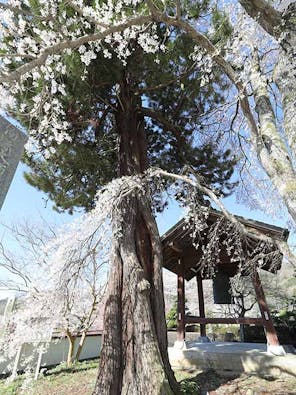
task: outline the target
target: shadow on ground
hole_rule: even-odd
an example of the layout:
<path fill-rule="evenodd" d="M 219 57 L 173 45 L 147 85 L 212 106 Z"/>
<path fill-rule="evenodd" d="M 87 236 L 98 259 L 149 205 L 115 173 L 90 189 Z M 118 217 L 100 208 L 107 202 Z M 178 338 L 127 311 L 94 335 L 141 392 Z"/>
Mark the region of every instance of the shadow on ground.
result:
<path fill-rule="evenodd" d="M 208 370 L 210 371 L 200 373 L 193 377 L 184 379 L 180 381 L 182 392 L 188 395 L 206 394 L 208 392 L 214 391 L 222 385 L 229 382 L 231 380 L 240 376 L 223 377 L 219 375 L 213 370 Z"/>
<path fill-rule="evenodd" d="M 183 394 L 192 395 L 233 395 L 295 395 L 296 381 L 294 377 L 290 376 L 289 377 L 285 376 L 277 378 L 269 377 L 261 377 L 257 375 L 249 375 L 247 374 L 222 376 L 213 370 L 199 373 L 189 378 L 185 378 L 180 381 Z"/>

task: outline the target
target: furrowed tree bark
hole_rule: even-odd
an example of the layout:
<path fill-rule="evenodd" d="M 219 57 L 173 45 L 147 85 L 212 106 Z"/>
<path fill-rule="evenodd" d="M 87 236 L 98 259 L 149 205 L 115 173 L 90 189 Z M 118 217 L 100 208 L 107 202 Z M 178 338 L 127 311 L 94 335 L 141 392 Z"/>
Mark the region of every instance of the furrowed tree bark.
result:
<path fill-rule="evenodd" d="M 281 56 L 285 56 L 284 66 L 277 70 L 282 72 L 274 77 L 281 93 L 285 118 L 284 123 L 289 147 L 284 146 L 286 142 L 276 124 L 274 115 L 268 94 L 266 82 L 261 84 L 263 75 L 259 73 L 260 80 L 252 79 L 255 94 L 256 110 L 259 117 L 260 129 L 259 131 L 249 103 L 246 90 L 240 80 L 239 76 L 228 61 L 224 59 L 217 49 L 208 38 L 183 19 L 177 19 L 160 12 L 151 0 L 147 0 L 146 2 L 155 21 L 171 26 L 176 26 L 185 32 L 211 55 L 213 59 L 221 68 L 236 87 L 239 93 L 241 109 L 250 127 L 251 138 L 259 160 L 274 186 L 282 198 L 292 218 L 296 223 L 296 186 L 295 182 L 296 174 L 296 156 L 295 98 L 296 92 L 294 88 L 296 79 L 292 80 L 291 75 L 295 75 L 295 26 L 296 22 L 295 15 L 296 4 L 292 2 L 283 14 L 275 10 L 264 0 L 241 0 L 240 2 L 250 16 L 256 19 L 266 31 L 279 41 L 282 49 Z M 285 27 L 281 26 L 281 31 L 277 27 L 285 17 Z M 285 32 L 285 40 L 282 40 L 281 32 Z M 253 77 L 258 73 L 254 67 Z M 283 62 L 280 57 L 279 65 Z M 263 136 L 268 137 L 264 142 Z"/>
<path fill-rule="evenodd" d="M 284 141 L 277 126 L 275 117 L 268 91 L 266 77 L 261 73 L 258 56 L 255 53 L 253 67 L 251 75 L 251 81 L 254 93 L 255 107 L 259 119 L 260 133 L 256 142 L 257 155 L 270 179 L 282 198 L 292 218 L 296 221 L 296 173 L 288 151 Z"/>
<path fill-rule="evenodd" d="M 284 130 L 289 147 L 289 154 L 296 165 L 296 95 L 296 65 L 293 71 L 290 63 L 287 58 L 285 54 L 282 53 L 279 58 L 279 60 L 273 75 L 273 79 L 277 86 L 281 95 L 281 103 L 283 111 L 284 117 Z M 296 50 L 293 58 L 296 60 Z M 296 39 L 295 41 L 295 49 L 296 47 Z"/>
<path fill-rule="evenodd" d="M 270 35 L 278 37 L 279 35 L 278 27 L 279 27 L 281 20 L 281 13 L 272 7 L 269 2 L 267 2 L 264 0 L 240 0 L 239 2 L 251 18 L 255 19 Z"/>
<path fill-rule="evenodd" d="M 142 395 L 175 394 L 179 393 L 179 388 L 169 363 L 167 347 L 167 336 L 165 318 L 162 279 L 162 252 L 160 240 L 157 228 L 150 206 L 149 194 L 144 192 L 136 195 L 128 195 L 121 203 L 121 217 L 115 226 L 121 228 L 121 236 L 116 238 L 113 243 L 113 257 L 104 320 L 103 340 L 98 377 L 94 393 L 96 395 Z M 143 116 L 137 110 L 139 99 L 134 96 L 130 88 L 129 76 L 125 75 L 122 79 L 116 117 L 119 140 L 119 176 L 127 176 L 139 174 L 147 169 L 147 150 Z"/>
<path fill-rule="evenodd" d="M 280 42 L 280 49 L 279 58 L 273 74 L 273 79 L 278 88 L 281 95 L 281 100 L 284 116 L 284 127 L 286 138 L 288 142 L 291 156 L 295 166 L 296 166 L 296 3 L 291 3 L 282 16 L 282 24 L 281 26 L 283 38 Z"/>
<path fill-rule="evenodd" d="M 123 267 L 120 255 L 120 248 L 118 240 L 113 241 L 110 273 L 108 283 L 107 295 L 104 314 L 104 324 L 102 344 L 102 348 L 100 354 L 100 358 L 98 375 L 94 393 L 94 395 L 102 394 L 103 395 L 120 394 L 122 382 L 122 310 L 121 306 L 122 280 Z"/>
<path fill-rule="evenodd" d="M 250 17 L 256 20 L 260 24 L 263 29 L 278 41 L 280 46 L 277 65 L 274 70 L 273 79 L 279 89 L 281 96 L 282 106 L 284 114 L 284 126 L 286 137 L 289 147 L 289 153 L 294 161 L 296 161 L 296 122 L 295 118 L 296 102 L 296 66 L 295 62 L 296 56 L 296 2 L 289 4 L 287 8 L 281 12 L 272 7 L 272 5 L 264 0 L 240 0 L 241 4 Z"/>

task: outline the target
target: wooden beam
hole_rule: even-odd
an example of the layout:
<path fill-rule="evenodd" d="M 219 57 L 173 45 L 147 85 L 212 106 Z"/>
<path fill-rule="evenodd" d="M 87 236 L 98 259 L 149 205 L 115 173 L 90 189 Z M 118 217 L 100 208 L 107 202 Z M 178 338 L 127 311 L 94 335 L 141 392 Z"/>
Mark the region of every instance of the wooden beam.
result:
<path fill-rule="evenodd" d="M 280 346 L 279 341 L 272 320 L 263 289 L 258 272 L 256 267 L 254 266 L 252 279 L 256 295 L 257 300 L 261 314 L 262 318 L 263 325 L 265 329 L 266 338 L 269 345 L 274 346 Z"/>
<path fill-rule="evenodd" d="M 198 294 L 199 306 L 199 315 L 201 318 L 205 318 L 204 296 L 203 290 L 203 286 L 202 279 L 200 274 L 199 273 L 196 277 L 197 281 Z M 200 334 L 202 337 L 206 337 L 206 326 L 204 323 L 200 323 Z"/>
<path fill-rule="evenodd" d="M 233 318 L 206 318 L 194 316 L 186 316 L 185 320 L 187 324 L 197 323 L 198 324 L 256 324 L 263 325 L 263 319 L 261 318 L 251 318 L 247 317 Z"/>
<path fill-rule="evenodd" d="M 169 246 L 173 251 L 179 253 L 177 254 L 182 254 L 183 251 L 179 245 L 174 241 L 173 241 L 169 243 Z"/>
<path fill-rule="evenodd" d="M 179 261 L 179 267 L 180 271 L 178 275 L 177 283 L 178 297 L 178 301 L 177 322 L 177 340 L 180 341 L 185 341 L 185 289 L 184 270 L 183 265 L 180 259 Z"/>

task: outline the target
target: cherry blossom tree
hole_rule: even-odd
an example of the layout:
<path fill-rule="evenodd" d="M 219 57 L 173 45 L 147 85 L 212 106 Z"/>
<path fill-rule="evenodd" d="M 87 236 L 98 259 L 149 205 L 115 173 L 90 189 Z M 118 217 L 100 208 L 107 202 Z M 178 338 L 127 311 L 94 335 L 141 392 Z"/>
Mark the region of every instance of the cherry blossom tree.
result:
<path fill-rule="evenodd" d="M 15 352 L 26 342 L 41 343 L 47 338 L 47 345 L 54 331 L 60 336 L 66 336 L 69 344 L 68 350 L 67 365 L 70 366 L 74 360 L 78 360 L 84 344 L 87 332 L 101 312 L 107 275 L 106 271 L 108 266 L 108 252 L 102 248 L 100 237 L 91 237 L 80 241 L 76 238 L 75 249 L 68 245 L 67 253 L 65 249 L 66 238 L 64 229 L 57 232 L 45 222 L 39 226 L 33 224 L 27 221 L 21 224 L 6 227 L 9 231 L 5 241 L 0 242 L 0 267 L 10 275 L 6 281 L 2 280 L 2 286 L 9 290 L 18 291 L 17 304 L 5 322 L 5 335 L 2 339 L 1 344 L 7 358 L 11 358 Z M 8 237 L 15 241 L 9 250 L 6 245 Z M 80 341 L 74 354 L 75 341 L 80 335 Z M 63 243 L 63 255 L 59 254 L 61 247 L 60 243 Z M 69 236 L 69 229 L 66 234 Z M 12 251 L 17 250 L 17 254 Z"/>
<path fill-rule="evenodd" d="M 244 159 L 242 167 L 252 158 L 251 149 L 290 213 L 292 219 L 296 220 L 295 134 L 293 111 L 295 100 L 294 50 L 295 46 L 295 4 L 289 4 L 281 10 L 279 6 L 272 7 L 263 0 L 209 3 L 209 12 L 206 16 L 199 12 L 199 4 L 191 1 L 173 1 L 131 0 L 92 2 L 79 0 L 31 1 L 11 0 L 2 4 L 0 93 L 3 107 L 16 118 L 29 120 L 30 148 L 49 158 L 55 151 L 54 145 L 71 139 L 68 131 L 71 127 L 63 107 L 63 98 L 67 93 L 63 80 L 67 74 L 67 67 L 77 55 L 85 65 L 89 65 L 99 52 L 108 58 L 110 54 L 104 43 L 112 46 L 118 58 L 125 63 L 130 55 L 129 44 L 134 39 L 145 52 L 154 53 L 166 50 L 166 41 L 162 42 L 157 32 L 157 26 L 166 26 L 172 38 L 177 30 L 188 35 L 197 43 L 192 55 L 203 74 L 203 84 L 211 83 L 213 62 L 220 67 L 231 86 L 229 90 L 229 103 L 206 114 L 205 118 L 224 125 L 230 139 L 240 149 Z M 145 131 L 140 127 L 141 121 L 135 111 L 130 86 L 123 80 L 115 93 L 125 114 L 118 136 L 119 166 L 120 179 L 111 183 L 98 196 L 97 206 L 93 213 L 97 216 L 108 213 L 112 223 L 112 258 L 106 306 L 103 345 L 95 394 L 169 394 L 179 392 L 168 359 L 161 271 L 161 245 L 151 207 L 153 192 L 143 181 L 143 175 L 148 167 Z M 214 192 L 206 188 L 192 172 L 186 175 L 172 175 L 159 170 L 156 177 L 169 177 L 195 187 L 187 194 L 189 206 L 194 206 L 193 196 L 198 202 L 201 192 L 217 203 L 218 199 Z M 248 234 L 247 230 L 222 208 L 234 235 Z M 219 39 L 219 29 L 227 26 L 229 40 Z M 253 260 L 258 259 L 260 244 L 256 236 Z M 213 18 L 218 7 L 224 17 Z M 214 248 L 218 227 L 212 230 Z M 277 113 L 277 106 L 280 102 L 284 111 Z M 264 237 L 264 241 L 273 246 L 274 241 Z M 202 221 L 195 215 L 198 225 Z M 223 133 L 222 138 L 227 140 L 227 134 Z M 205 256 L 214 251 L 209 249 Z"/>
<path fill-rule="evenodd" d="M 179 6 L 174 17 L 169 15 L 159 7 L 155 6 L 152 1 L 147 1 L 154 19 L 172 26 L 177 26 L 196 39 L 198 55 L 201 59 L 201 64 L 208 66 L 210 57 L 210 65 L 213 61 L 218 64 L 232 83 L 237 93 L 237 109 L 230 127 L 231 133 L 240 108 L 247 124 L 240 126 L 249 130 L 247 141 L 256 154 L 258 160 L 285 204 L 294 222 L 296 217 L 295 210 L 295 125 L 295 118 L 294 114 L 295 102 L 295 3 L 287 4 L 281 11 L 271 6 L 264 1 L 241 1 L 243 9 L 238 2 L 231 2 L 226 5 L 222 3 L 220 6 L 231 20 L 233 29 L 230 40 L 224 45 L 214 45 L 201 29 L 196 28 L 186 18 L 186 6 L 182 8 L 182 2 L 177 2 Z M 283 122 L 274 109 L 274 101 L 279 101 L 283 109 Z M 281 95 L 274 98 L 272 91 L 276 84 Z M 246 136 L 240 134 L 236 129 L 236 136 L 242 141 Z"/>
<path fill-rule="evenodd" d="M 110 54 L 104 48 L 104 39 L 116 46 L 119 58 L 123 58 L 129 55 L 127 48 L 130 36 L 134 37 L 140 31 L 138 41 L 145 51 L 152 52 L 163 49 L 157 39 L 157 33 L 140 32 L 146 23 L 160 22 L 165 24 L 170 28 L 177 27 L 184 31 L 195 39 L 201 63 L 209 74 L 212 62 L 218 64 L 232 83 L 237 93 L 238 105 L 247 121 L 250 133 L 250 142 L 263 168 L 287 206 L 292 218 L 295 218 L 294 183 L 294 144 L 293 109 L 295 104 L 294 89 L 295 78 L 294 55 L 294 5 L 287 2 L 281 7 L 273 7 L 264 2 L 250 1 L 234 2 L 217 4 L 232 22 L 232 32 L 230 41 L 214 45 L 203 31 L 212 29 L 210 18 L 208 23 L 196 20 L 198 13 L 191 2 L 154 5 L 153 1 L 123 2 L 117 2 L 116 7 L 110 2 L 102 6 L 92 6 L 78 2 L 67 3 L 74 10 L 70 19 L 65 8 L 57 20 L 47 17 L 50 9 L 52 16 L 58 12 L 60 3 L 45 6 L 42 11 L 43 17 L 37 9 L 30 11 L 30 3 L 23 2 L 25 10 L 21 11 L 21 2 L 14 2 L 2 5 L 4 16 L 8 21 L 3 30 L 4 37 L 13 33 L 13 14 L 17 15 L 23 34 L 30 23 L 34 24 L 35 35 L 25 40 L 7 41 L 3 47 L 3 71 L 1 77 L 3 97 L 3 103 L 13 104 L 13 95 L 3 93 L 8 89 L 10 83 L 26 79 L 33 70 L 37 86 L 43 72 L 56 99 L 51 105 L 55 110 L 50 112 L 50 102 L 46 103 L 45 111 L 51 113 L 50 122 L 56 124 L 52 135 L 60 140 L 67 136 L 65 118 L 57 97 L 63 94 L 62 84 L 58 84 L 56 72 L 61 76 L 65 72 L 64 57 L 70 56 L 74 49 L 79 47 L 83 61 L 88 65 L 95 56 L 95 52 L 102 48 L 107 58 Z M 278 86 L 279 94 L 276 100 L 283 104 L 283 121 L 275 113 L 273 97 L 270 93 L 274 86 Z M 42 103 L 41 96 L 46 93 L 35 96 L 35 111 Z M 25 91 L 16 83 L 10 92 Z M 39 127 L 45 128 L 49 119 L 47 114 L 42 124 L 38 122 Z M 95 21 L 99 21 L 96 25 L 96 34 L 90 27 Z M 73 32 L 73 26 L 77 22 L 81 28 Z M 52 66 L 57 63 L 61 65 L 54 71 Z M 32 135 L 38 135 L 39 132 L 32 128 Z M 41 43 L 37 37 L 40 32 Z M 59 25 L 64 27 L 61 32 Z"/>

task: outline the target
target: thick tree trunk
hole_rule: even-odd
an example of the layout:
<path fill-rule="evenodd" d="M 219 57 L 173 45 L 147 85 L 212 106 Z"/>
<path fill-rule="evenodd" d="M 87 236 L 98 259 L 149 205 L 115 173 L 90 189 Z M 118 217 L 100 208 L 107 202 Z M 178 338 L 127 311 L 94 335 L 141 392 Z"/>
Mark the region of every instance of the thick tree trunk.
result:
<path fill-rule="evenodd" d="M 256 142 L 256 148 L 258 157 L 270 179 L 284 201 L 291 216 L 296 223 L 296 173 L 288 151 L 283 138 L 278 128 L 268 92 L 266 78 L 260 71 L 258 59 L 254 63 L 251 76 L 251 80 L 254 92 L 255 106 L 259 118 L 260 134 Z"/>
<path fill-rule="evenodd" d="M 274 73 L 273 78 L 280 92 L 282 105 L 284 116 L 284 128 L 290 151 L 291 156 L 295 166 L 296 166 L 296 3 L 291 3 L 282 16 L 282 23 L 281 28 L 284 32 L 282 41 L 280 43 L 281 47 L 277 64 Z"/>
<path fill-rule="evenodd" d="M 295 65 L 296 53 L 296 3 L 290 3 L 285 10 L 281 12 L 277 10 L 268 2 L 264 0 L 240 0 L 241 4 L 249 15 L 260 24 L 262 28 L 278 41 L 280 46 L 278 61 L 274 71 L 273 79 L 277 86 L 280 92 L 282 100 L 282 105 L 284 116 L 284 126 L 289 154 L 296 163 L 296 129 L 295 125 L 296 93 L 296 69 Z"/>
<path fill-rule="evenodd" d="M 291 61 L 283 50 L 281 52 L 278 63 L 273 76 L 275 82 L 280 92 L 281 96 L 281 102 L 283 111 L 284 119 L 284 129 L 289 149 L 289 153 L 296 166 L 296 66 L 292 68 Z M 296 52 L 295 50 L 294 61 L 296 65 L 296 53 Z M 296 39 L 295 41 L 295 47 L 296 45 Z"/>
<path fill-rule="evenodd" d="M 275 37 L 279 37 L 279 28 L 281 21 L 281 13 L 271 6 L 270 2 L 263 0 L 239 0 L 240 4 L 242 5 L 249 16 L 255 20 L 271 35 Z"/>
<path fill-rule="evenodd" d="M 108 294 L 105 312 L 103 340 L 98 377 L 94 395 L 143 395 L 174 394 L 178 393 L 178 386 L 168 360 L 167 341 L 161 268 L 162 260 L 162 251 L 156 224 L 150 209 L 150 201 L 148 193 L 127 196 L 121 206 L 122 217 L 116 225 L 122 228 L 122 236 L 113 241 L 113 252 L 111 274 L 109 281 Z M 142 173 L 147 167 L 147 157 L 146 140 L 143 117 L 136 110 L 137 102 L 130 89 L 130 83 L 125 75 L 122 81 L 116 120 L 119 138 L 119 176 L 128 176 Z"/>

